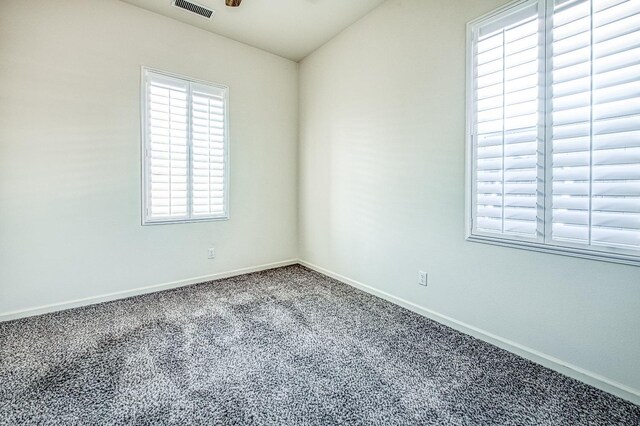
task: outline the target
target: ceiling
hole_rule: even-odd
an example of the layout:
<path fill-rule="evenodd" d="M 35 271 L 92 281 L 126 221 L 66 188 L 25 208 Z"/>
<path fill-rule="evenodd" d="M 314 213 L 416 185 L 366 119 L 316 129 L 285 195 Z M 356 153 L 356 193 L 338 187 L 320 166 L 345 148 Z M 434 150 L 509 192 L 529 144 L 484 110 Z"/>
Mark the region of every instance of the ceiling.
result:
<path fill-rule="evenodd" d="M 123 1 L 203 29 L 256 47 L 295 61 L 299 61 L 383 2 L 385 0 L 244 0 L 239 8 L 226 7 L 223 0 L 189 0 L 216 11 L 211 20 L 172 6 L 172 0 L 123 0 Z"/>

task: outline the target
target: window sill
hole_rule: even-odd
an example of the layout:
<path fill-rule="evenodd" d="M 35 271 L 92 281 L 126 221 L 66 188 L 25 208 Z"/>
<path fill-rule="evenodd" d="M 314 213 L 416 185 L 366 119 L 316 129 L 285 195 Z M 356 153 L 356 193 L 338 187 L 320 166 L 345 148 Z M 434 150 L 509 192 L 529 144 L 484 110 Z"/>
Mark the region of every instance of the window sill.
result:
<path fill-rule="evenodd" d="M 466 240 L 471 242 L 488 244 L 525 250 L 580 258 L 607 262 L 635 266 L 640 266 L 640 257 L 636 256 L 619 253 L 606 253 L 595 250 L 582 249 L 569 247 L 557 246 L 532 242 L 508 240 L 486 236 L 472 235 L 467 235 Z"/>
<path fill-rule="evenodd" d="M 155 221 L 149 220 L 142 220 L 142 226 L 168 225 L 174 224 L 184 224 L 195 223 L 210 222 L 225 221 L 229 220 L 229 216 L 227 214 L 226 216 L 216 217 L 211 218 L 187 219 L 165 220 L 159 220 Z"/>

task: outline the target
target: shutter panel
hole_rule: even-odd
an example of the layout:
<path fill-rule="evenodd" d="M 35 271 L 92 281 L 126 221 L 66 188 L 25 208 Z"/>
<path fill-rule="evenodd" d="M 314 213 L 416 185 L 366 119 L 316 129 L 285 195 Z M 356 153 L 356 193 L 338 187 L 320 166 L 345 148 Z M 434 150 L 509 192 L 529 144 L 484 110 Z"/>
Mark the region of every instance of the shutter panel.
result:
<path fill-rule="evenodd" d="M 188 106 L 187 94 L 188 86 L 186 82 L 153 73 L 148 73 L 146 81 L 147 89 L 146 105 L 147 139 L 147 189 L 146 193 L 147 201 L 147 217 L 152 220 L 171 218 L 186 218 L 188 214 Z"/>
<path fill-rule="evenodd" d="M 474 186 L 475 190 L 474 229 L 481 232 L 497 233 L 514 237 L 537 238 L 542 225 L 543 159 L 541 147 L 541 139 L 544 78 L 539 6 L 537 2 L 528 2 L 523 7 L 513 10 L 479 27 L 475 33 L 474 66 L 474 147 Z"/>
<path fill-rule="evenodd" d="M 145 138 L 144 187 L 145 209 L 144 220 L 148 223 L 169 222 L 225 218 L 227 214 L 227 196 L 226 192 L 227 174 L 227 88 L 200 83 L 145 69 Z"/>
<path fill-rule="evenodd" d="M 192 172 L 193 188 L 192 209 L 194 217 L 217 215 L 223 215 L 225 211 L 225 153 L 225 115 L 226 104 L 224 91 L 192 83 L 192 133 L 193 141 Z"/>
<path fill-rule="evenodd" d="M 640 249 L 640 0 L 586 0 L 569 2 L 556 0 L 554 5 L 552 55 L 552 192 L 552 240 L 589 245 Z"/>

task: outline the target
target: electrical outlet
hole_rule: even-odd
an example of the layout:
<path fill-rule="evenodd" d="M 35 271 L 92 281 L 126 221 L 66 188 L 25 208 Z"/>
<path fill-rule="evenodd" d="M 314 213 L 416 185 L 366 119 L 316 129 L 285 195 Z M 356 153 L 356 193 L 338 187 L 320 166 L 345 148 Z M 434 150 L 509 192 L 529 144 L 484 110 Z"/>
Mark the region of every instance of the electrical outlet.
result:
<path fill-rule="evenodd" d="M 419 271 L 418 274 L 418 284 L 422 286 L 427 286 L 427 273 L 423 271 Z"/>
<path fill-rule="evenodd" d="M 208 259 L 214 259 L 216 255 L 215 250 L 215 248 L 209 248 L 208 251 Z"/>

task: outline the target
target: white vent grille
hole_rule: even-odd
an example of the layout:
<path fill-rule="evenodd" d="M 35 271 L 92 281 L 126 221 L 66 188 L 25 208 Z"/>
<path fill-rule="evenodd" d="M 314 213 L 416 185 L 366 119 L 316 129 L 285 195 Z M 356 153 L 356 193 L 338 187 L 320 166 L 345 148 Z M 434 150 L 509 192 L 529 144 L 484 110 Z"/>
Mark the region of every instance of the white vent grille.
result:
<path fill-rule="evenodd" d="M 203 6 L 184 0 L 174 0 L 173 5 L 177 7 L 199 15 L 208 19 L 214 15 L 214 11 Z"/>

